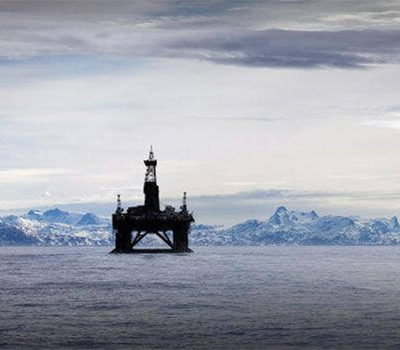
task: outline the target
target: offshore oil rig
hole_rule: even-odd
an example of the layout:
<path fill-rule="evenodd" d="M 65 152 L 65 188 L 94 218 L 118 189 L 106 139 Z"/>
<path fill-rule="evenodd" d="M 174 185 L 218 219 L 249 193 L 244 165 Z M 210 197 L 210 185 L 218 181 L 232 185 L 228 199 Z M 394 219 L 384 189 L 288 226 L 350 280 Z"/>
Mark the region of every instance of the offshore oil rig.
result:
<path fill-rule="evenodd" d="M 186 199 L 186 191 L 183 195 L 183 202 L 180 211 L 176 211 L 174 207 L 167 205 L 164 210 L 160 210 L 159 189 L 157 184 L 156 173 L 157 160 L 155 159 L 153 150 L 151 146 L 148 159 L 144 161 L 146 168 L 144 187 L 145 200 L 143 205 L 128 208 L 125 213 L 121 205 L 120 195 L 118 195 L 117 202 L 117 208 L 115 212 L 112 216 L 112 221 L 113 231 L 115 235 L 115 249 L 110 253 L 185 253 L 192 252 L 188 245 L 188 236 L 191 224 L 194 220 L 192 213 L 188 213 Z M 135 247 L 141 240 L 149 234 L 157 235 L 160 239 L 168 245 L 169 249 L 139 249 Z M 172 232 L 172 241 L 169 236 L 167 232 Z"/>

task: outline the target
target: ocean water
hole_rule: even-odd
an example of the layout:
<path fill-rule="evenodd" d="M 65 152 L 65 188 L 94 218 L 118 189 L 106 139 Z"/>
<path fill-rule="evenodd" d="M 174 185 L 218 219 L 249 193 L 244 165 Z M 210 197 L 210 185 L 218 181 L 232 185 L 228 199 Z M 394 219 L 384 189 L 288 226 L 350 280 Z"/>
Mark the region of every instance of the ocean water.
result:
<path fill-rule="evenodd" d="M 400 348 L 400 247 L 194 247 L 195 254 L 159 255 L 108 255 L 108 247 L 1 247 L 0 252 L 0 348 L 85 348 L 252 349 L 279 348 Z"/>

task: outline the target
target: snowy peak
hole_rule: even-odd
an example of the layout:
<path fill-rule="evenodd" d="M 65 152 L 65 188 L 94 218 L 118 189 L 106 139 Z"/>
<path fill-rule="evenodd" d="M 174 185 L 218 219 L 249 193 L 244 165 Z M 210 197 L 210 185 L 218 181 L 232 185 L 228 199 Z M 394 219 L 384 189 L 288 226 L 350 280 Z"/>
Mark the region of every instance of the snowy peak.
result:
<path fill-rule="evenodd" d="M 279 206 L 275 212 L 267 221 L 270 225 L 275 226 L 292 226 L 296 224 L 302 224 L 309 223 L 319 218 L 316 212 L 313 210 L 310 212 L 304 212 L 288 211 L 288 209 L 283 206 Z"/>
<path fill-rule="evenodd" d="M 269 218 L 268 223 L 273 226 L 293 225 L 293 221 L 292 220 L 289 211 L 283 206 L 279 206 L 281 207 L 278 207 L 275 213 Z"/>
<path fill-rule="evenodd" d="M 57 208 L 55 209 L 49 210 L 43 213 L 42 218 L 43 221 L 54 223 L 58 223 L 71 224 L 73 223 L 70 213 L 61 210 Z"/>
<path fill-rule="evenodd" d="M 80 214 L 82 213 L 74 213 L 61 210 L 58 208 L 56 208 L 43 212 L 39 210 L 31 210 L 26 214 L 21 217 L 29 220 L 40 221 L 40 222 L 52 224 L 52 223 L 81 226 L 86 225 L 96 225 L 105 224 L 109 221 L 101 219 L 92 213 Z"/>
<path fill-rule="evenodd" d="M 95 214 L 91 213 L 87 213 L 81 218 L 77 224 L 78 226 L 87 225 L 97 225 L 101 224 L 101 222 L 100 220 Z"/>
<path fill-rule="evenodd" d="M 390 223 L 393 229 L 400 229 L 400 226 L 398 220 L 396 216 L 394 216 L 390 219 Z"/>
<path fill-rule="evenodd" d="M 289 213 L 289 212 L 286 207 L 282 206 L 279 206 L 276 211 L 275 214 L 281 215 L 285 215 Z"/>
<path fill-rule="evenodd" d="M 30 210 L 25 216 L 27 217 L 25 218 L 36 220 L 41 220 L 43 215 L 43 212 L 38 210 Z"/>
<path fill-rule="evenodd" d="M 310 212 L 298 212 L 292 211 L 291 214 L 292 220 L 301 223 L 306 223 L 311 222 L 319 218 L 318 214 L 313 210 Z"/>

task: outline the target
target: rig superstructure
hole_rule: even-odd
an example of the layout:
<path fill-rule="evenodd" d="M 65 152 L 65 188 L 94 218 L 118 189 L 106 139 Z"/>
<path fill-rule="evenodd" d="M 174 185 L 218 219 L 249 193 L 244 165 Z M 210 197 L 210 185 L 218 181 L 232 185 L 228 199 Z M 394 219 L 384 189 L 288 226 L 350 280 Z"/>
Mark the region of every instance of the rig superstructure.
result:
<path fill-rule="evenodd" d="M 160 210 L 159 189 L 157 184 L 156 169 L 157 163 L 151 146 L 148 159 L 143 161 L 146 167 L 146 172 L 144 184 L 144 192 L 145 200 L 143 205 L 128 208 L 126 213 L 121 205 L 120 195 L 118 195 L 117 202 L 117 208 L 115 212 L 112 216 L 112 224 L 115 237 L 115 249 L 110 253 L 185 253 L 192 252 L 188 244 L 188 237 L 191 223 L 194 222 L 193 214 L 188 212 L 186 200 L 186 192 L 183 193 L 183 202 L 180 211 L 176 211 L 174 207 L 167 205 L 164 210 Z M 169 249 L 139 249 L 134 247 L 148 234 L 155 234 L 164 242 L 169 246 Z M 172 232 L 171 239 L 167 232 Z"/>

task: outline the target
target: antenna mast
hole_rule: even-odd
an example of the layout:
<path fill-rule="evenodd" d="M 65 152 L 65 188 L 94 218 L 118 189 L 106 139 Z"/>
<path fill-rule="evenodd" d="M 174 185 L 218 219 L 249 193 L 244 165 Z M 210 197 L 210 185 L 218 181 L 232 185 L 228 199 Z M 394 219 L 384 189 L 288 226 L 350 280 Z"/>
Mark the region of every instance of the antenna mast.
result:
<path fill-rule="evenodd" d="M 185 190 L 183 193 L 183 198 L 182 205 L 181 207 L 182 211 L 187 212 L 187 193 Z"/>
<path fill-rule="evenodd" d="M 116 213 L 122 213 L 123 210 L 121 204 L 121 195 L 119 194 L 117 194 L 117 206 Z"/>

